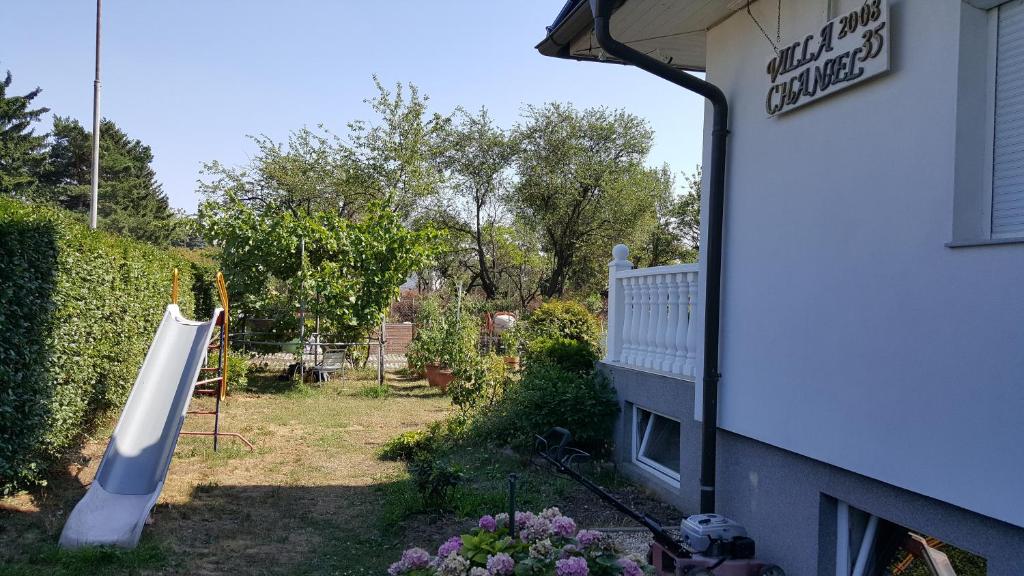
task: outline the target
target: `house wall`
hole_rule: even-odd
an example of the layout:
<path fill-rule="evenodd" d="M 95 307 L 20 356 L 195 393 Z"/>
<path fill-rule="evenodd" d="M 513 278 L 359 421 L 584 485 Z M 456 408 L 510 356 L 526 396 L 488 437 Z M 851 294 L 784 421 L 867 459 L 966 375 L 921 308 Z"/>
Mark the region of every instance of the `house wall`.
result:
<path fill-rule="evenodd" d="M 615 433 L 615 460 L 621 471 L 630 478 L 641 483 L 684 512 L 696 513 L 699 509 L 700 423 L 692 418 L 694 392 L 693 382 L 599 362 L 597 368 L 610 379 L 616 391 L 620 407 L 620 416 L 617 421 Z M 632 445 L 633 405 L 680 421 L 680 486 L 674 486 L 660 477 L 633 463 Z"/>
<path fill-rule="evenodd" d="M 720 426 L 726 430 L 870 478 L 1024 527 L 1024 314 L 1024 244 L 952 248 L 955 193 L 957 189 L 957 129 L 972 122 L 959 94 L 960 65 L 960 28 L 966 8 L 959 0 L 891 0 L 891 73 L 777 118 L 767 118 L 764 102 L 769 84 L 764 70 L 773 50 L 744 10 L 708 31 L 708 79 L 724 89 L 732 112 L 727 183 L 720 404 Z M 824 22 L 824 0 L 782 0 L 783 36 L 815 32 Z M 758 1 L 752 9 L 760 22 L 776 23 L 775 2 Z M 719 474 L 726 499 L 735 479 L 726 467 Z M 698 386 L 693 414 L 699 419 L 700 391 Z M 705 143 L 710 142 L 710 117 L 705 123 Z"/>

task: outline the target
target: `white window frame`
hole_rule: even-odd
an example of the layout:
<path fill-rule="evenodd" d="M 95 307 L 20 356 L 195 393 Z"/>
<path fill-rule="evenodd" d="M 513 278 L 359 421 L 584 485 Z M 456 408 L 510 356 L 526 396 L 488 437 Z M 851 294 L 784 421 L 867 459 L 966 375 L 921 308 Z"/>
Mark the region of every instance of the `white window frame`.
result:
<path fill-rule="evenodd" d="M 679 424 L 681 433 L 681 421 L 653 410 L 633 404 L 633 412 L 631 437 L 632 441 L 632 462 L 660 479 L 676 487 L 680 486 L 681 475 L 679 471 L 673 470 L 643 455 L 646 449 L 653 423 L 649 421 L 642 438 L 638 438 L 640 417 L 640 411 L 650 414 L 651 421 L 656 416 Z"/>

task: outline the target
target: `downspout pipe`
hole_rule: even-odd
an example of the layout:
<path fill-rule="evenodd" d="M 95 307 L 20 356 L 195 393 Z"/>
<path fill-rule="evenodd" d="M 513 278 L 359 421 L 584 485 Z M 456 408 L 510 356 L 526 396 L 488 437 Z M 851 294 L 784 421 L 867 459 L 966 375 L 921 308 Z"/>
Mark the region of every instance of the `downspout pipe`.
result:
<path fill-rule="evenodd" d="M 640 52 L 613 38 L 610 29 L 610 19 L 618 0 L 589 0 L 594 19 L 594 30 L 598 44 L 608 54 L 706 98 L 713 105 L 713 118 L 710 165 L 708 184 L 709 206 L 708 236 L 704 255 L 707 271 L 704 305 L 704 333 L 702 427 L 700 480 L 700 513 L 711 513 L 715 511 L 715 493 L 716 479 L 719 366 L 719 344 L 725 180 L 728 127 L 728 104 L 724 93 L 716 86 Z"/>

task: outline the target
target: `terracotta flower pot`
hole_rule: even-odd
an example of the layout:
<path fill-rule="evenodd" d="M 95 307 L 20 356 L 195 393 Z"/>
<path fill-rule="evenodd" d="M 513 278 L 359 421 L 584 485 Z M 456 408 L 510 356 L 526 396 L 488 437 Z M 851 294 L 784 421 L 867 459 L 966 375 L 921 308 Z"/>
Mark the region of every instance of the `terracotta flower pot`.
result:
<path fill-rule="evenodd" d="M 446 392 L 448 385 L 453 381 L 454 376 L 451 370 L 444 368 L 440 365 L 434 364 L 429 364 L 425 366 L 427 381 L 430 386 L 439 388 L 442 392 Z"/>

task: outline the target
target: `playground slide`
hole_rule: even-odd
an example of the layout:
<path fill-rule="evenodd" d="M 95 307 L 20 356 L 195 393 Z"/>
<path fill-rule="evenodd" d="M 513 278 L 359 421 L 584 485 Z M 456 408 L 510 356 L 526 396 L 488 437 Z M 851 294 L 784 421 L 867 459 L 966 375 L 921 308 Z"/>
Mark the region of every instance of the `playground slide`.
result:
<path fill-rule="evenodd" d="M 131 548 L 137 544 L 146 520 L 161 491 L 200 370 L 203 365 L 220 310 L 216 310 L 210 322 L 196 322 L 183 319 L 177 305 L 169 304 L 104 454 L 95 479 L 68 518 L 60 538 L 60 546 L 67 548 L 108 545 Z"/>

